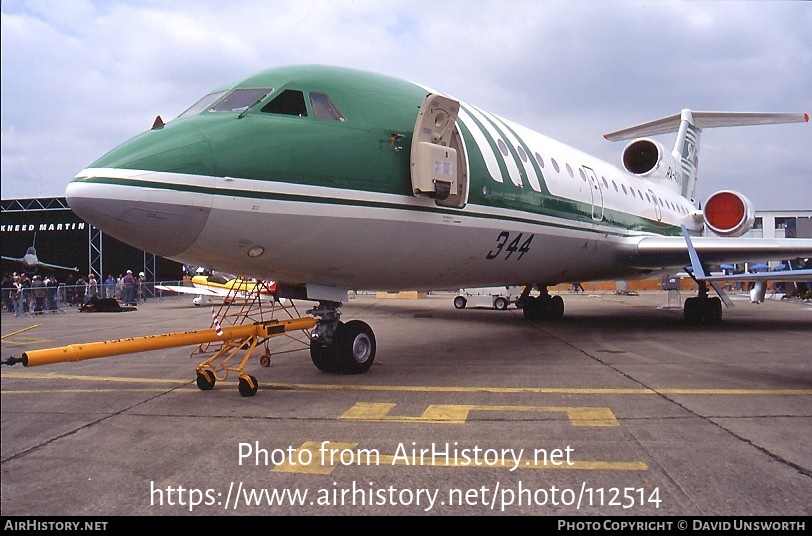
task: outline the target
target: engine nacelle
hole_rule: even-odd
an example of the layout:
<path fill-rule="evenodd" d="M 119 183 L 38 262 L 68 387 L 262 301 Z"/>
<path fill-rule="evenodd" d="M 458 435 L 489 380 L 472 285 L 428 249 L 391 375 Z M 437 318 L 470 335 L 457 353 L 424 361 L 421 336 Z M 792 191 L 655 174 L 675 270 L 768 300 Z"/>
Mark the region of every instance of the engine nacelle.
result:
<path fill-rule="evenodd" d="M 737 237 L 741 236 L 751 229 L 755 220 L 755 212 L 752 204 L 745 196 L 737 192 L 725 190 L 714 193 L 710 196 L 704 206 L 703 215 L 705 223 L 710 230 L 716 234 L 722 236 Z"/>
<path fill-rule="evenodd" d="M 677 160 L 657 141 L 647 138 L 638 138 L 631 141 L 624 149 L 622 155 L 623 168 L 630 173 L 652 179 L 666 179 L 674 181 L 678 180 L 677 170 L 679 169 Z"/>

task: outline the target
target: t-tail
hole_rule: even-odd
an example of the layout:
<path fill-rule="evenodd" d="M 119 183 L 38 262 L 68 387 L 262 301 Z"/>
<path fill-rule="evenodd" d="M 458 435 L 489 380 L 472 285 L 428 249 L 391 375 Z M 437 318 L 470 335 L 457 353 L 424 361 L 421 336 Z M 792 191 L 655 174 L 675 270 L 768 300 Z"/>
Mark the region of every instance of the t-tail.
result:
<path fill-rule="evenodd" d="M 700 138 L 701 130 L 706 128 L 805 122 L 809 121 L 809 113 L 714 112 L 703 112 L 683 109 L 680 113 L 606 134 L 605 138 L 611 141 L 617 141 L 635 138 L 624 149 L 622 159 L 624 168 L 631 173 L 654 181 L 661 182 L 688 199 L 694 200 L 696 187 Z M 672 133 L 678 132 L 672 152 L 667 153 L 661 144 L 646 137 Z"/>

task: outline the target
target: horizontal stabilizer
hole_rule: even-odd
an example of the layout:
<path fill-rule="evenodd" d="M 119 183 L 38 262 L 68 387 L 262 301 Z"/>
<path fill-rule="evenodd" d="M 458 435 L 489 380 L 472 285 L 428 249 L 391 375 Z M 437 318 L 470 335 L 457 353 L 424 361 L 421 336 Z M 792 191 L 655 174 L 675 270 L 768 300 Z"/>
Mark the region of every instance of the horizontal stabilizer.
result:
<path fill-rule="evenodd" d="M 790 123 L 799 122 L 809 122 L 809 113 L 772 113 L 750 112 L 712 112 L 692 111 L 693 123 L 699 129 L 708 128 Z M 681 124 L 682 114 L 678 113 L 667 117 L 644 123 L 603 135 L 608 141 L 619 141 L 642 136 L 652 136 L 677 132 Z"/>

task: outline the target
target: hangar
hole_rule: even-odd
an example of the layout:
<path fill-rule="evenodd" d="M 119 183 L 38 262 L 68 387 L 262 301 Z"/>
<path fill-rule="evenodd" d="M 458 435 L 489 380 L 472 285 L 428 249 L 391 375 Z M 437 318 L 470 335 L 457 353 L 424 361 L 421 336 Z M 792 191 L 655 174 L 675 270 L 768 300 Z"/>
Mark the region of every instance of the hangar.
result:
<path fill-rule="evenodd" d="M 98 229 L 86 223 L 73 213 L 64 197 L 4 200 L 0 203 L 0 235 L 2 239 L 2 255 L 10 257 L 22 257 L 30 246 L 35 245 L 39 260 L 56 264 L 78 267 L 79 273 L 62 272 L 56 275 L 63 281 L 69 282 L 69 276 L 74 279 L 93 273 L 100 282 L 110 274 L 117 276 L 130 269 L 135 273 L 144 272 L 147 282 L 170 280 L 175 281 L 183 279 L 183 265 L 148 252 L 139 250 L 103 233 Z M 2 259 L 2 273 L 12 273 L 22 268 L 18 263 Z M 148 294 L 154 294 L 153 285 L 148 285 Z"/>

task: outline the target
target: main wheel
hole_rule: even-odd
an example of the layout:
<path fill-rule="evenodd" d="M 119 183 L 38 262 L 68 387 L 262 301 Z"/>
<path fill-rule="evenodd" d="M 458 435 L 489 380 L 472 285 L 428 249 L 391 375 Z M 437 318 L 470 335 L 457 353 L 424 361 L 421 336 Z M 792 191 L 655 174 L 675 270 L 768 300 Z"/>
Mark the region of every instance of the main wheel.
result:
<path fill-rule="evenodd" d="M 332 350 L 334 346 L 328 346 L 317 340 L 311 338 L 310 345 L 310 353 L 313 364 L 321 371 L 327 373 L 335 373 L 339 372 L 339 366 L 337 358 Z M 339 327 L 344 324 L 339 321 Z"/>
<path fill-rule="evenodd" d="M 453 301 L 455 308 L 460 309 L 462 309 L 466 307 L 467 301 L 464 297 L 460 296 L 456 296 Z"/>
<path fill-rule="evenodd" d="M 246 397 L 251 397 L 255 395 L 258 389 L 258 383 L 256 378 L 252 376 L 248 375 L 244 375 L 239 378 L 239 384 L 238 388 L 241 396 Z"/>
<path fill-rule="evenodd" d="M 523 305 L 522 309 L 524 318 L 528 320 L 535 321 L 542 319 L 542 303 L 539 298 L 530 296 L 523 301 Z"/>
<path fill-rule="evenodd" d="M 690 297 L 685 300 L 684 305 L 683 317 L 685 322 L 690 325 L 696 325 L 701 323 L 702 319 L 702 308 L 701 303 L 697 297 Z"/>
<path fill-rule="evenodd" d="M 707 299 L 704 304 L 705 309 L 704 314 L 705 324 L 712 325 L 720 323 L 722 319 L 722 303 L 720 297 L 713 297 Z"/>
<path fill-rule="evenodd" d="M 365 322 L 358 320 L 352 320 L 344 324 L 339 324 L 336 332 L 335 343 L 333 348 L 339 365 L 339 372 L 347 374 L 357 374 L 367 372 L 374 361 L 376 350 L 376 341 L 372 330 Z"/>
<path fill-rule="evenodd" d="M 204 369 L 197 372 L 197 385 L 199 389 L 204 391 L 213 389 L 215 385 L 216 381 L 214 374 L 211 370 Z"/>
<path fill-rule="evenodd" d="M 560 295 L 556 295 L 551 297 L 547 304 L 547 308 L 545 312 L 545 318 L 552 320 L 559 320 L 563 319 L 564 311 L 564 304 L 563 299 Z"/>

